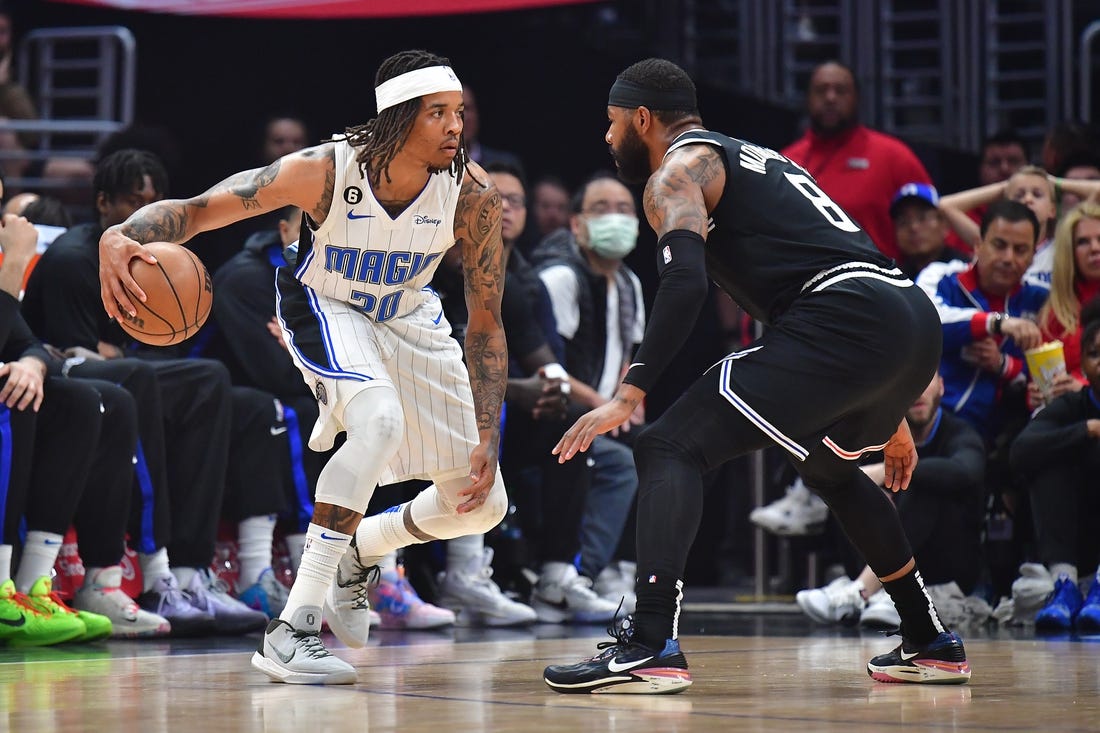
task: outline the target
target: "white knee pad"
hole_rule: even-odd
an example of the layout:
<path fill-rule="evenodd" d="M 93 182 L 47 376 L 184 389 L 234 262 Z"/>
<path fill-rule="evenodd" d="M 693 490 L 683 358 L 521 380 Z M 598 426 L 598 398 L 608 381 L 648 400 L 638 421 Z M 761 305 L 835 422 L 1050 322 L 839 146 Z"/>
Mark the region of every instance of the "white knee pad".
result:
<path fill-rule="evenodd" d="M 462 514 L 457 513 L 456 507 L 468 498 L 457 494 L 469 486 L 469 479 L 464 473 L 461 477 L 441 480 L 420 492 L 411 503 L 410 518 L 420 532 L 436 539 L 447 539 L 472 534 L 483 534 L 497 525 L 505 516 L 508 505 L 506 490 L 498 467 L 494 483 L 484 504 L 473 511 Z"/>
<path fill-rule="evenodd" d="M 330 459 L 318 478 L 316 501 L 344 507 L 360 513 L 365 511 L 382 472 L 399 449 L 404 436 L 404 416 L 395 390 L 389 385 L 379 385 L 361 391 L 352 398 L 344 409 L 343 420 L 347 434 L 347 441 Z"/>

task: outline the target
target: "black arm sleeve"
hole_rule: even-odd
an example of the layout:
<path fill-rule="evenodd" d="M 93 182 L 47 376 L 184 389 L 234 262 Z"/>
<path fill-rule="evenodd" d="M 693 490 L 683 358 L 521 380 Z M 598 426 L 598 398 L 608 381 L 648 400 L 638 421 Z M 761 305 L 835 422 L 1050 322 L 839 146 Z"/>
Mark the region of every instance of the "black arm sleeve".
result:
<path fill-rule="evenodd" d="M 660 238 L 657 250 L 660 281 L 644 336 L 623 382 L 649 392 L 686 341 L 708 295 L 709 284 L 706 270 L 705 241 L 699 234 L 686 230 L 673 230 Z"/>

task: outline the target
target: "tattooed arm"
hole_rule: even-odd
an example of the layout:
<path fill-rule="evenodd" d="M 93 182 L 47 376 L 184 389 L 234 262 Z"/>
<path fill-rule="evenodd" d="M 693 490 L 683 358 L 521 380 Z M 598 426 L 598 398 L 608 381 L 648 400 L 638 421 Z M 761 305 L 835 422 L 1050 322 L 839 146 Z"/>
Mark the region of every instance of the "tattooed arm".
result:
<path fill-rule="evenodd" d="M 134 257 L 140 257 L 151 263 L 156 261 L 140 244 L 156 241 L 182 243 L 199 233 L 223 227 L 234 222 L 293 204 L 303 208 L 318 224 L 325 219 L 332 200 L 335 178 L 335 148 L 331 143 L 290 154 L 265 167 L 234 174 L 194 198 L 157 201 L 138 210 L 124 222 L 106 230 L 100 239 L 100 276 L 103 305 L 110 317 L 119 318 L 122 310 L 134 313 L 130 297 L 145 301 L 145 295 L 130 275 L 129 264 Z"/>
<path fill-rule="evenodd" d="M 709 286 L 705 257 L 705 238 L 707 234 L 708 201 L 712 207 L 720 197 L 725 184 L 725 168 L 718 152 L 710 145 L 693 145 L 673 151 L 648 181 L 643 196 L 644 212 L 659 238 L 658 246 L 666 252 L 660 271 L 660 281 L 643 339 L 613 398 L 580 418 L 563 436 L 552 452 L 563 462 L 588 449 L 595 437 L 624 424 L 642 401 L 683 345 L 692 328 L 684 324 L 694 324 L 705 302 Z"/>
<path fill-rule="evenodd" d="M 501 303 L 504 281 L 504 249 L 501 237 L 501 197 L 488 175 L 475 163 L 467 168 L 455 216 L 455 236 L 462 249 L 465 295 L 469 316 L 465 346 L 480 443 L 471 456 L 471 488 L 462 494 L 472 497 L 458 508 L 461 513 L 476 509 L 492 487 L 496 472 L 501 408 L 507 385 L 508 357 L 501 315 Z"/>

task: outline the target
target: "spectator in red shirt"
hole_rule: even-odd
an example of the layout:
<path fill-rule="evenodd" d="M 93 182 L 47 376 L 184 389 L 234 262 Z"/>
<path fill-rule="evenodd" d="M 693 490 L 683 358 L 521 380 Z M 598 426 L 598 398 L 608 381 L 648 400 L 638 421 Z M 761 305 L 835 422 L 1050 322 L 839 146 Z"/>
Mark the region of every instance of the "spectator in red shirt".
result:
<path fill-rule="evenodd" d="M 860 224 L 882 252 L 896 259 L 899 255 L 892 221 L 889 213 L 892 197 L 906 183 L 932 183 L 929 175 L 914 153 L 900 140 L 863 126 L 858 120 L 858 91 L 852 71 L 840 62 L 830 61 L 817 66 L 811 77 L 807 97 L 807 109 L 811 125 L 804 136 L 783 150 L 784 155 L 807 170 L 823 190 Z"/>

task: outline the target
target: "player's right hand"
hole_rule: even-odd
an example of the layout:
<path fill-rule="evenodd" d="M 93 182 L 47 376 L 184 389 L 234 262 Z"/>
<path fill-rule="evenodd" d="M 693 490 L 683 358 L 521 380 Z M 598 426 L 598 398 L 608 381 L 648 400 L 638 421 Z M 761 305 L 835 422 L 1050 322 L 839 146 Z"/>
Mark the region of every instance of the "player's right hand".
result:
<path fill-rule="evenodd" d="M 123 311 L 132 316 L 136 315 L 136 310 L 130 298 L 135 298 L 144 303 L 146 296 L 130 273 L 129 264 L 133 258 L 139 257 L 151 264 L 156 264 L 156 258 L 139 243 L 121 233 L 117 226 L 108 228 L 101 237 L 99 245 L 101 299 L 106 312 L 111 318 L 121 321 Z"/>

